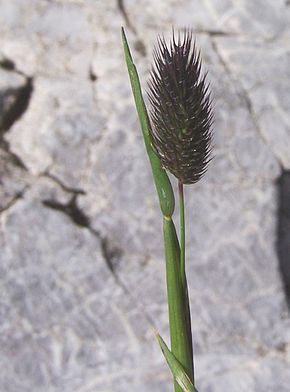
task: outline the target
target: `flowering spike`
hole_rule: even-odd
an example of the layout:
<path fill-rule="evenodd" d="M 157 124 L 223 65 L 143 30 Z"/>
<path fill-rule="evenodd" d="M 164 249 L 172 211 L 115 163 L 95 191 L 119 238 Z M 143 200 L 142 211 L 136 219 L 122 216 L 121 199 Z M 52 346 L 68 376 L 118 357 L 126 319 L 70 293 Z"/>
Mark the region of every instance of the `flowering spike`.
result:
<path fill-rule="evenodd" d="M 157 45 L 153 50 L 154 65 L 150 74 L 148 97 L 151 104 L 150 116 L 152 124 L 151 135 L 153 146 L 164 167 L 177 177 L 184 184 L 191 184 L 197 182 L 204 174 L 210 159 L 212 134 L 211 130 L 212 118 L 211 100 L 206 77 L 201 75 L 201 60 L 200 53 L 196 48 L 196 44 L 189 30 L 179 31 L 176 37 L 173 29 L 171 43 L 168 45 L 163 37 L 158 37 Z"/>

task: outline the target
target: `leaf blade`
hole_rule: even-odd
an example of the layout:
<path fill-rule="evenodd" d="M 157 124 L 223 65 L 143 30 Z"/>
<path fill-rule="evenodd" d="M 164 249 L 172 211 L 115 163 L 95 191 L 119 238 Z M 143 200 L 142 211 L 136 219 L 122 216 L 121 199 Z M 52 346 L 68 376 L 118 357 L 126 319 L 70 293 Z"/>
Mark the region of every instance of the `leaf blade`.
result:
<path fill-rule="evenodd" d="M 142 94 L 141 86 L 137 70 L 132 57 L 124 29 L 122 27 L 122 38 L 125 57 L 131 85 L 137 111 L 142 131 L 146 149 L 150 162 L 156 188 L 158 195 L 162 213 L 166 216 L 172 216 L 175 206 L 175 202 L 173 190 L 170 181 L 166 172 L 163 168 L 158 157 L 153 149 L 149 130 L 150 128 L 150 123 L 147 111 Z"/>
<path fill-rule="evenodd" d="M 155 333 L 155 334 L 161 349 L 169 367 L 173 376 L 175 380 L 181 388 L 183 392 L 198 392 L 190 380 L 183 367 L 173 354 L 169 349 L 164 341 L 160 335 L 156 332 Z"/>

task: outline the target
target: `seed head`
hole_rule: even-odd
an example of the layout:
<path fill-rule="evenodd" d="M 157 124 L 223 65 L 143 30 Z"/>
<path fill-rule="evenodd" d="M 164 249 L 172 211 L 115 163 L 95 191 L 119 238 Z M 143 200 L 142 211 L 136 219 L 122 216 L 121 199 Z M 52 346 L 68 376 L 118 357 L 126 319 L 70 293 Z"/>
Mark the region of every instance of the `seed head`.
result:
<path fill-rule="evenodd" d="M 151 106 L 150 115 L 152 128 L 150 132 L 153 146 L 164 167 L 177 177 L 184 184 L 191 184 L 197 182 L 205 172 L 210 159 L 212 132 L 211 133 L 212 115 L 211 101 L 205 74 L 201 76 L 201 63 L 200 52 L 197 52 L 195 42 L 190 31 L 185 30 L 179 33 L 176 39 L 174 32 L 169 47 L 166 43 L 165 39 L 160 37 L 153 53 L 154 64 L 150 75 L 148 95 Z"/>

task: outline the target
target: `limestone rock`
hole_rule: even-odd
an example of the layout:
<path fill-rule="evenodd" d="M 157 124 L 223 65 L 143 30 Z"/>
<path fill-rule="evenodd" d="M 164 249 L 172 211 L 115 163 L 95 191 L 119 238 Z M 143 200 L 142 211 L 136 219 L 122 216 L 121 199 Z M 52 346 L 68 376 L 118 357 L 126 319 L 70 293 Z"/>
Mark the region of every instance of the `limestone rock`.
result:
<path fill-rule="evenodd" d="M 209 70 L 215 112 L 214 135 L 214 158 L 204 179 L 193 187 L 186 187 L 187 266 L 192 315 L 197 387 L 201 392 L 289 391 L 290 321 L 276 252 L 278 211 L 277 182 L 282 170 L 289 169 L 289 77 L 288 62 L 289 5 L 283 2 L 239 0 L 235 2 L 215 0 L 125 1 L 5 0 L 0 3 L 0 123 L 1 135 L 0 158 L 0 263 L 2 295 L 0 302 L 0 390 L 7 392 L 25 391 L 34 392 L 82 392 L 167 391 L 172 388 L 171 376 L 151 331 L 152 321 L 165 339 L 169 340 L 161 216 L 137 118 L 121 45 L 120 26 L 125 25 L 144 91 L 151 64 L 153 46 L 158 33 L 170 34 L 171 25 L 192 27 L 202 51 L 204 70 Z M 21 110 L 14 110 L 22 88 L 31 88 Z M 12 108 L 14 113 L 9 122 L 2 121 Z"/>

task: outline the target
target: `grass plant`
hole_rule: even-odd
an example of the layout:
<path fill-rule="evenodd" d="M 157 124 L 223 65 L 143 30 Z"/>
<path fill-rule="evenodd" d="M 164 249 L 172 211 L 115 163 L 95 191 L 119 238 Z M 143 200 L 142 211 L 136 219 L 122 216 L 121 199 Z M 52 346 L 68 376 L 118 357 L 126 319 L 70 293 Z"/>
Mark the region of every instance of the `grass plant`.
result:
<path fill-rule="evenodd" d="M 159 344 L 174 378 L 174 388 L 175 392 L 195 391 L 193 351 L 190 310 L 186 273 L 184 185 L 196 183 L 205 173 L 210 159 L 212 134 L 211 130 L 212 118 L 211 100 L 206 78 L 201 71 L 201 58 L 190 30 L 181 30 L 176 34 L 173 29 L 171 42 L 167 44 L 164 38 L 159 37 L 153 53 L 154 63 L 152 68 L 148 85 L 148 95 L 150 106 L 149 115 L 144 102 L 141 86 L 136 67 L 133 61 L 124 29 L 122 29 L 122 38 L 126 62 L 136 107 L 150 164 L 163 218 L 163 232 L 166 268 L 166 275 L 170 336 L 170 350 L 157 332 L 156 334 Z M 166 171 L 171 173 L 176 177 L 178 184 L 178 189 L 180 224 L 180 233 L 178 238 L 172 216 L 175 209 L 175 199 L 173 189 Z"/>

